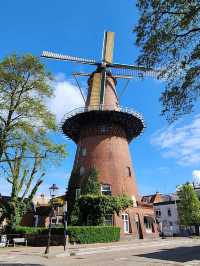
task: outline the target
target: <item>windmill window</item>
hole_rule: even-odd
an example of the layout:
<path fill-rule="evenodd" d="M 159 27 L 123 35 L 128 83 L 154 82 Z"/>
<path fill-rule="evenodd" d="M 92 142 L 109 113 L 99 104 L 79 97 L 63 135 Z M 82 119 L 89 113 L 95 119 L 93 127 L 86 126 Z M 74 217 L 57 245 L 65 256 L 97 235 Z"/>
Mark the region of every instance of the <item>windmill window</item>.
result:
<path fill-rule="evenodd" d="M 76 200 L 79 199 L 79 198 L 81 194 L 81 189 L 80 188 L 76 188 L 75 196 Z"/>
<path fill-rule="evenodd" d="M 101 187 L 101 194 L 104 195 L 110 195 L 110 197 L 112 193 L 111 190 L 111 186 L 108 184 L 102 184 Z"/>
<path fill-rule="evenodd" d="M 126 169 L 126 176 L 130 177 L 131 175 L 131 171 L 130 167 L 127 166 Z"/>
<path fill-rule="evenodd" d="M 85 169 L 82 165 L 80 168 L 80 174 L 81 176 L 85 173 Z"/>
<path fill-rule="evenodd" d="M 86 156 L 87 152 L 86 148 L 82 148 L 81 153 L 82 156 Z"/>

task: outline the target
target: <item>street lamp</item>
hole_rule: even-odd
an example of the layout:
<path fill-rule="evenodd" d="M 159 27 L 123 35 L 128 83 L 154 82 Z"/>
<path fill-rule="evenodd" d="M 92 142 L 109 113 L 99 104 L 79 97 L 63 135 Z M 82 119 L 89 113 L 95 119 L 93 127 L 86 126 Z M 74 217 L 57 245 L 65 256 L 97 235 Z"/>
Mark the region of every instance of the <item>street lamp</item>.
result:
<path fill-rule="evenodd" d="M 64 252 L 66 249 L 66 245 L 68 241 L 67 240 L 67 213 L 68 209 L 67 202 L 67 195 L 65 195 L 63 209 L 63 213 L 64 229 Z"/>
<path fill-rule="evenodd" d="M 51 221 L 54 214 L 54 204 L 53 200 L 56 195 L 57 190 L 60 189 L 55 185 L 57 184 L 53 184 L 49 189 L 51 198 L 50 204 L 51 204 L 50 208 L 51 207 L 50 211 L 49 220 L 48 237 L 47 246 L 45 252 L 45 254 L 49 254 L 49 250 L 51 238 L 51 231 L 52 223 Z"/>

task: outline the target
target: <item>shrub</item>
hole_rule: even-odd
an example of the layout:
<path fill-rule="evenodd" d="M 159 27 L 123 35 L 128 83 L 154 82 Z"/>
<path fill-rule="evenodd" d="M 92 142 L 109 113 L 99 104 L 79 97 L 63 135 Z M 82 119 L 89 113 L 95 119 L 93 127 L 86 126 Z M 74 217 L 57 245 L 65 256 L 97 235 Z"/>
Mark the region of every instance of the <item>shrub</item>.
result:
<path fill-rule="evenodd" d="M 120 229 L 119 227 L 105 226 L 70 226 L 69 228 L 68 226 L 69 241 L 83 244 L 94 243 L 99 243 L 110 242 L 119 241 L 120 237 Z"/>
<path fill-rule="evenodd" d="M 48 232 L 48 228 L 42 227 L 36 227 L 20 226 L 16 226 L 15 231 L 14 229 L 13 233 L 20 234 L 26 234 L 30 235 L 37 234 L 47 234 Z"/>
<path fill-rule="evenodd" d="M 118 227 L 106 226 L 68 226 L 67 231 L 69 236 L 69 240 L 72 244 L 74 242 L 83 244 L 90 243 L 99 243 L 108 242 L 119 241 L 120 237 L 120 228 Z M 31 235 L 47 235 L 48 233 L 48 228 L 38 227 L 33 227 L 17 226 L 15 232 L 16 234 Z M 64 233 L 64 229 L 63 227 L 59 227 L 57 228 L 52 228 L 52 232 L 51 230 L 52 235 L 63 235 Z"/>

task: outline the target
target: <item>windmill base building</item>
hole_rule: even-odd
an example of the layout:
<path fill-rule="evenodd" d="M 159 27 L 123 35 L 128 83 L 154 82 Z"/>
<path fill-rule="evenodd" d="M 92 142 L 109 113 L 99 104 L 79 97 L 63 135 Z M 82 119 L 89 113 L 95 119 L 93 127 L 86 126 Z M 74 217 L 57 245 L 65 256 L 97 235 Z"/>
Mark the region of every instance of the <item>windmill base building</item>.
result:
<path fill-rule="evenodd" d="M 114 32 L 107 32 L 104 39 L 104 43 L 103 58 L 101 63 L 97 63 L 93 60 L 84 60 L 80 58 L 59 55 L 47 52 L 43 53 L 45 57 L 74 61 L 85 64 L 97 65 L 97 69 L 89 75 L 88 84 L 88 92 L 84 107 L 76 109 L 69 113 L 63 118 L 62 132 L 76 143 L 77 149 L 73 167 L 73 173 L 76 172 L 76 175 L 72 174 L 69 182 L 70 186 L 69 195 L 69 199 L 74 198 L 78 198 L 81 193 L 81 187 L 91 168 L 95 168 L 98 173 L 98 179 L 101 185 L 101 193 L 114 196 L 127 195 L 133 200 L 133 206 L 125 210 L 118 215 L 106 215 L 105 220 L 106 224 L 121 227 L 121 237 L 127 237 L 125 236 L 136 238 L 156 237 L 158 234 L 152 205 L 142 202 L 138 193 L 136 182 L 135 175 L 129 150 L 129 143 L 142 132 L 144 128 L 144 124 L 142 116 L 138 113 L 128 108 L 124 108 L 120 107 L 116 89 L 116 80 L 120 75 L 114 75 L 110 70 L 112 68 L 117 68 L 146 71 L 142 66 L 141 68 L 134 66 L 116 64 L 112 63 L 112 53 L 114 41 Z M 89 223 L 90 217 L 87 218 Z"/>

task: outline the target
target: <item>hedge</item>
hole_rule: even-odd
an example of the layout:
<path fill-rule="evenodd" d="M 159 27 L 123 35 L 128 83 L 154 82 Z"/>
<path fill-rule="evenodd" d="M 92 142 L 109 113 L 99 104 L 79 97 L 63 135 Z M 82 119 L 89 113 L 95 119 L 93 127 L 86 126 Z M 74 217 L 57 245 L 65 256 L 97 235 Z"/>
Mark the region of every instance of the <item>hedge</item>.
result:
<path fill-rule="evenodd" d="M 83 244 L 90 243 L 97 243 L 110 242 L 119 241 L 120 237 L 120 228 L 118 227 L 106 226 L 69 226 L 67 229 L 68 234 L 70 243 L 79 243 Z M 48 228 L 40 227 L 31 227 L 17 226 L 15 232 L 16 234 L 35 235 L 47 235 L 48 233 Z M 63 235 L 64 228 L 60 227 L 54 228 L 52 228 L 52 235 Z"/>
<path fill-rule="evenodd" d="M 120 229 L 119 227 L 105 226 L 72 226 L 68 228 L 68 231 L 70 242 L 74 242 L 82 244 L 97 243 L 110 242 L 119 241 L 120 237 Z"/>

